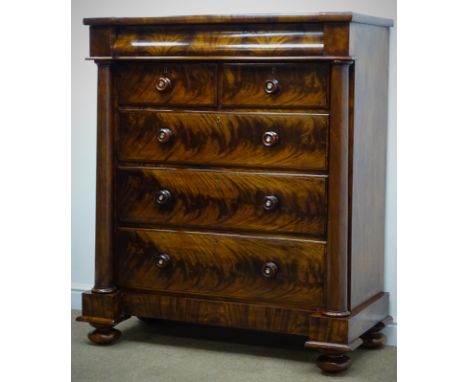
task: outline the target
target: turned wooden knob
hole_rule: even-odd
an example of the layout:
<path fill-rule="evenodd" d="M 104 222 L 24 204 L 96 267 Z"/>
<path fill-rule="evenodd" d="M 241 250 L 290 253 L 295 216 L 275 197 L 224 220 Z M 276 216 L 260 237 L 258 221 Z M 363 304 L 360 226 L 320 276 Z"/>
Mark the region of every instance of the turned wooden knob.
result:
<path fill-rule="evenodd" d="M 171 201 L 172 197 L 172 195 L 170 191 L 166 189 L 163 189 L 159 191 L 156 197 L 156 201 L 159 205 L 163 205 L 168 203 Z"/>
<path fill-rule="evenodd" d="M 274 278 L 278 272 L 278 266 L 273 262 L 268 262 L 264 264 L 262 268 L 262 273 L 264 277 L 269 278 Z"/>
<path fill-rule="evenodd" d="M 271 79 L 273 80 L 267 80 L 265 83 L 264 87 L 264 91 L 268 94 L 272 94 L 278 91 L 279 89 L 279 81 L 275 79 Z"/>
<path fill-rule="evenodd" d="M 168 91 L 171 87 L 171 80 L 167 77 L 161 77 L 157 80 L 156 84 L 156 88 L 159 92 L 163 92 Z"/>
<path fill-rule="evenodd" d="M 167 128 L 161 128 L 158 133 L 158 135 L 157 140 L 161 143 L 168 143 L 171 139 L 173 135 L 173 133 L 171 129 Z"/>
<path fill-rule="evenodd" d="M 162 268 L 160 269 L 165 268 L 170 264 L 171 260 L 170 256 L 167 254 L 160 254 L 157 256 L 156 263 L 157 267 Z"/>
<path fill-rule="evenodd" d="M 279 203 L 279 199 L 277 197 L 273 195 L 270 195 L 265 197 L 263 202 L 263 206 L 266 211 L 270 211 L 274 210 L 278 207 Z"/>
<path fill-rule="evenodd" d="M 279 139 L 279 135 L 276 132 L 272 131 L 268 131 L 264 133 L 262 139 L 263 145 L 268 147 L 273 146 L 277 143 Z"/>

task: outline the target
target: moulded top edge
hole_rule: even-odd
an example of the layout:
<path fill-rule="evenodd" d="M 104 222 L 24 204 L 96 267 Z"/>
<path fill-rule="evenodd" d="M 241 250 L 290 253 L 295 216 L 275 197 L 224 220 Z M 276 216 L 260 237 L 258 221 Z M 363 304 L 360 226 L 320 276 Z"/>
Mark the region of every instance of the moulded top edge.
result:
<path fill-rule="evenodd" d="M 175 16 L 153 17 L 121 17 L 86 18 L 82 21 L 86 25 L 95 26 L 100 25 L 104 26 L 123 25 L 147 25 L 170 24 L 226 24 L 259 23 L 302 23 L 325 22 L 352 22 L 389 27 L 393 26 L 393 20 L 389 19 L 366 15 L 349 12 L 327 12 L 323 13 L 299 14 L 254 14 L 232 15 L 191 15 Z"/>

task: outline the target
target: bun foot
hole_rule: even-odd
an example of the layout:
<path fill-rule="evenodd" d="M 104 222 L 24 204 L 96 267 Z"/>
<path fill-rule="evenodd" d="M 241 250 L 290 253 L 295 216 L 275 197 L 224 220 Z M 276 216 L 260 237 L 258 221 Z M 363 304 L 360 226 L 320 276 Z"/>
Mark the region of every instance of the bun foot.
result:
<path fill-rule="evenodd" d="M 335 353 L 327 352 L 321 355 L 317 359 L 316 364 L 323 372 L 328 373 L 337 373 L 345 371 L 350 366 L 351 362 L 350 357 L 340 353 Z"/>
<path fill-rule="evenodd" d="M 121 332 L 111 326 L 104 325 L 90 324 L 96 329 L 89 333 L 88 336 L 89 340 L 96 344 L 101 345 L 108 345 L 113 343 L 119 339 L 121 335 Z"/>
<path fill-rule="evenodd" d="M 385 325 L 383 323 L 379 323 L 368 331 L 363 335 L 361 337 L 363 343 L 361 346 L 367 349 L 380 349 L 385 345 L 386 341 L 386 336 L 379 331 L 384 329 Z"/>

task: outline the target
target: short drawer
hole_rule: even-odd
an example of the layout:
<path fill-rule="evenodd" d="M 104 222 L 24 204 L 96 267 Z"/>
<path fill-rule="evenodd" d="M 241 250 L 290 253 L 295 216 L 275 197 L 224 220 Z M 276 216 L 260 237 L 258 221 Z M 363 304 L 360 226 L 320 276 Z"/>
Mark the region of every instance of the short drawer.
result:
<path fill-rule="evenodd" d="M 125 161 L 147 161 L 188 164 L 212 164 L 212 165 L 294 169 L 303 170 L 327 170 L 328 137 L 328 115 L 313 114 L 241 113 L 232 114 L 226 113 L 201 113 L 197 112 L 185 113 L 146 111 L 128 111 L 120 113 L 119 134 L 119 159 Z"/>
<path fill-rule="evenodd" d="M 301 108 L 328 108 L 329 80 L 329 65 L 320 63 L 302 64 L 224 64 L 222 72 L 222 86 L 221 103 L 226 107 L 275 107 L 290 108 L 294 107 Z"/>
<path fill-rule="evenodd" d="M 183 105 L 187 104 L 201 106 L 216 106 L 217 93 L 216 78 L 216 64 L 202 64 L 190 63 L 186 64 L 126 63 L 117 66 L 117 85 L 120 104 L 142 104 L 165 105 Z"/>
<path fill-rule="evenodd" d="M 308 240 L 288 240 L 284 238 L 271 238 L 226 234 L 221 235 L 207 233 L 141 229 L 128 229 L 120 228 L 117 233 L 118 269 L 118 287 L 142 290 L 159 291 L 228 298 L 306 308 L 317 308 L 322 307 L 325 260 L 325 243 Z"/>
<path fill-rule="evenodd" d="M 125 167 L 118 171 L 118 214 L 121 222 L 179 226 L 188 226 L 215 229 L 233 229 L 257 231 L 307 234 L 319 237 L 325 236 L 326 218 L 326 177 L 320 176 L 283 174 L 277 173 L 272 174 L 249 172 L 213 171 L 209 170 L 157 168 L 149 168 L 143 167 L 131 168 Z"/>

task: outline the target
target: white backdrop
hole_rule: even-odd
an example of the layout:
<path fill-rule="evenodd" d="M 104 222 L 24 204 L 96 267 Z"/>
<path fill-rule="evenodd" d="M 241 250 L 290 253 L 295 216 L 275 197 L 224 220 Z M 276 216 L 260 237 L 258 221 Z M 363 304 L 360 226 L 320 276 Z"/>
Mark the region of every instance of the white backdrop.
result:
<path fill-rule="evenodd" d="M 397 317 L 396 230 L 396 20 L 397 13 L 396 0 L 314 0 L 275 0 L 261 1 L 243 0 L 231 1 L 209 0 L 179 0 L 159 1 L 137 0 L 72 0 L 72 53 L 72 118 L 71 122 L 72 188 L 71 256 L 72 266 L 72 308 L 80 309 L 80 293 L 92 287 L 94 276 L 95 179 L 96 143 L 96 88 L 97 80 L 95 63 L 83 59 L 89 55 L 89 39 L 88 28 L 81 24 L 84 17 L 109 17 L 113 16 L 126 17 L 195 14 L 275 13 L 298 13 L 336 11 L 350 11 L 394 19 L 395 24 L 390 33 L 389 109 L 389 119 L 386 218 L 385 275 L 385 290 L 390 292 L 390 309 L 395 322 Z M 390 344 L 396 344 L 396 324 L 386 329 Z"/>

